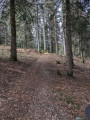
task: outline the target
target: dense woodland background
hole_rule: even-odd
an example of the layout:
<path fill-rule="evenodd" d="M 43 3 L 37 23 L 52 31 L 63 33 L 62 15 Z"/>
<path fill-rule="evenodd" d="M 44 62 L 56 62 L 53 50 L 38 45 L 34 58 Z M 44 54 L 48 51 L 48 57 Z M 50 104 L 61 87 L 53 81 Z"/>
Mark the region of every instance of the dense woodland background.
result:
<path fill-rule="evenodd" d="M 81 57 L 83 62 L 85 62 L 85 59 L 90 57 L 90 13 L 90 1 L 88 0 L 60 0 L 49 1 L 47 0 L 0 0 L 0 44 L 11 46 L 11 57 L 13 60 L 17 60 L 17 52 L 16 47 L 19 48 L 23 48 L 28 49 L 30 48 L 38 50 L 40 52 L 47 51 L 51 53 L 61 54 L 62 55 L 66 55 L 67 57 L 68 70 L 71 75 L 73 72 L 72 68 L 73 66 L 73 56 L 77 56 Z"/>
<path fill-rule="evenodd" d="M 90 1 L 88 0 L 0 0 L 0 120 L 87 120 L 87 116 L 85 114 L 85 110 L 89 103 L 90 105 Z"/>

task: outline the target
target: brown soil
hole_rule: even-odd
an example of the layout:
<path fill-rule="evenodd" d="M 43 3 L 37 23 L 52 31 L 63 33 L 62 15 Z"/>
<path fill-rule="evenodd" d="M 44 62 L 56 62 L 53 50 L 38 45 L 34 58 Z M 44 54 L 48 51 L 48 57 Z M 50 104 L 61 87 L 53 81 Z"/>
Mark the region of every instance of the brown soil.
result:
<path fill-rule="evenodd" d="M 65 58 L 54 54 L 41 54 L 33 52 L 32 56 L 35 53 L 34 57 L 30 56 L 30 53 L 26 54 L 29 56 L 22 59 L 20 57 L 19 61 L 15 62 L 10 61 L 6 58 L 0 59 L 0 120 L 73 120 L 77 117 L 85 118 L 85 113 L 84 115 L 85 107 L 89 104 L 90 100 L 90 61 L 86 61 L 86 63 L 82 64 L 80 59 L 79 58 L 75 58 L 74 60 L 75 64 L 74 71 L 74 78 L 68 77 L 66 69 L 67 67 L 65 63 L 64 64 Z M 57 64 L 57 61 L 60 61 L 60 64 Z M 60 75 L 58 74 L 61 73 Z"/>

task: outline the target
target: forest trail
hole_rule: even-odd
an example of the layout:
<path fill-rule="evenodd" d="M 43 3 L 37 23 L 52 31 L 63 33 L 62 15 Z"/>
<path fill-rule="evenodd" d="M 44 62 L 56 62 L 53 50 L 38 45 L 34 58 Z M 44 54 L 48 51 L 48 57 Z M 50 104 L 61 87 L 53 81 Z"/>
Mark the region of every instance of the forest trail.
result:
<path fill-rule="evenodd" d="M 89 83 L 90 73 L 89 68 L 86 66 L 89 66 L 90 62 L 88 62 L 82 67 L 83 66 L 78 67 L 74 70 L 75 72 L 75 76 L 78 77 L 74 80 L 66 75 L 66 66 L 64 63 L 64 58 L 54 54 L 37 54 L 38 57 L 34 61 L 34 56 L 31 55 L 33 55 L 37 53 L 31 53 L 29 55 L 27 52 L 27 56 L 26 59 L 24 55 L 24 62 L 18 61 L 14 63 L 13 62 L 6 59 L 2 59 L 0 63 L 0 115 L 0 120 L 75 120 L 75 117 L 78 116 L 83 115 L 80 117 L 85 117 L 83 109 L 85 109 L 85 108 L 88 103 L 90 99 L 90 96 L 88 96 L 90 87 L 90 81 Z M 75 61 L 75 65 L 76 63 L 80 65 L 79 59 L 76 59 Z M 59 68 L 62 75 L 62 76 L 58 75 L 57 72 Z M 58 59 L 62 64 L 55 64 Z M 29 56 L 32 56 L 31 59 Z M 74 91 L 72 94 L 72 90 Z"/>
<path fill-rule="evenodd" d="M 54 64 L 51 62 L 53 58 L 52 55 L 48 54 L 45 54 L 41 56 L 35 64 L 32 69 L 32 71 L 30 67 L 30 71 L 27 76 L 28 76 L 27 82 L 25 88 L 32 89 L 32 95 L 30 92 L 29 96 L 31 97 L 31 100 L 29 100 L 30 104 L 28 112 L 24 119 L 30 118 L 28 119 L 32 120 L 30 119 L 35 120 L 60 120 L 65 118 L 65 114 L 64 111 L 60 110 L 60 109 L 56 103 L 57 102 L 57 98 L 56 98 L 52 88 L 54 87 L 54 83 L 56 78 L 56 73 L 57 73 L 55 64 Z M 30 80 L 29 78 L 30 76 Z M 31 81 L 33 82 L 30 82 Z M 30 91 L 31 93 L 31 90 Z"/>
<path fill-rule="evenodd" d="M 8 93 L 7 98 L 8 96 L 7 106 L 4 110 L 4 116 L 3 115 L 3 109 L 1 110 L 2 112 L 2 118 L 4 117 L 4 119 L 7 120 L 44 120 L 65 120 L 65 116 L 67 116 L 64 111 L 60 109 L 57 103 L 58 98 L 56 96 L 53 90 L 54 86 L 54 83 L 57 78 L 57 70 L 56 66 L 53 62 L 53 61 L 55 58 L 50 54 L 44 54 L 40 56 L 38 60 L 29 67 L 26 73 L 21 76 L 20 77 L 18 81 L 17 79 L 16 86 Z M 0 120 L 2 120 L 1 118 Z"/>

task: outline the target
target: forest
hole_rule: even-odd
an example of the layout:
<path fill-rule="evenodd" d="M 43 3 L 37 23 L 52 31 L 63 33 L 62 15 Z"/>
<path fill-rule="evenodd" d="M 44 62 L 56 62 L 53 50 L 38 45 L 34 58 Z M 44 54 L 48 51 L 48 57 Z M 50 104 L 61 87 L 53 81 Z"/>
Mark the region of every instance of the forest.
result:
<path fill-rule="evenodd" d="M 90 120 L 90 1 L 88 0 L 0 0 L 0 120 Z M 89 104 L 89 106 L 86 110 L 86 108 Z"/>

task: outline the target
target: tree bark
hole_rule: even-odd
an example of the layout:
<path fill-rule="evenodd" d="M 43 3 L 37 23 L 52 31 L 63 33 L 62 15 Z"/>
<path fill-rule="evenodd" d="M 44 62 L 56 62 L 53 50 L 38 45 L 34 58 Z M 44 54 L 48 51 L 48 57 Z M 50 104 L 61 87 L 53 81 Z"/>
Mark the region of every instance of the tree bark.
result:
<path fill-rule="evenodd" d="M 62 25 L 63 33 L 62 32 L 63 36 L 63 42 L 64 52 L 64 56 L 66 56 L 66 48 L 65 44 L 66 34 L 66 28 L 64 28 L 65 22 L 66 24 L 66 19 L 64 19 L 65 17 L 64 6 L 65 8 L 65 1 L 61 1 L 62 7 L 62 19 L 63 17 L 62 21 Z"/>
<path fill-rule="evenodd" d="M 66 51 L 65 40 L 64 36 L 63 35 L 63 40 L 64 52 L 64 56 L 66 56 Z"/>
<path fill-rule="evenodd" d="M 51 39 L 51 21 L 49 19 L 49 26 L 48 31 L 49 43 L 50 41 L 49 49 L 50 53 L 52 53 L 52 49 L 50 48 L 52 48 Z M 48 10 L 48 20 L 50 16 L 49 11 Z"/>
<path fill-rule="evenodd" d="M 38 20 L 38 3 L 37 5 L 37 29 L 36 27 L 37 31 L 36 29 L 37 33 L 37 40 L 38 50 L 38 52 L 40 47 L 39 43 L 40 45 L 39 40 L 39 33 Z"/>
<path fill-rule="evenodd" d="M 56 21 L 56 14 L 54 17 L 54 26 L 55 38 L 55 46 L 56 50 L 55 51 L 57 55 L 58 53 L 58 49 L 57 38 L 57 34 Z"/>
<path fill-rule="evenodd" d="M 7 30 L 6 25 L 4 25 L 4 30 L 5 40 L 4 44 L 7 45 L 7 33 L 6 28 Z"/>
<path fill-rule="evenodd" d="M 46 50 L 46 38 L 45 33 L 45 29 L 44 16 L 44 7 L 42 10 L 42 16 L 43 28 L 43 34 L 44 46 L 44 50 Z"/>
<path fill-rule="evenodd" d="M 49 29 L 49 34 L 50 38 L 49 36 L 50 40 L 50 53 L 52 53 L 52 48 L 51 37 L 51 26 Z M 49 25 L 50 25 L 50 24 L 49 23 Z"/>
<path fill-rule="evenodd" d="M 10 0 L 10 16 L 11 30 L 11 58 L 13 61 L 17 61 L 17 53 L 16 40 L 16 27 L 15 14 L 15 0 Z"/>
<path fill-rule="evenodd" d="M 26 29 L 27 31 L 26 26 L 26 22 L 25 20 L 24 27 L 24 32 L 25 44 L 25 48 L 28 49 L 28 45 L 27 38 L 27 34 Z"/>
<path fill-rule="evenodd" d="M 66 54 L 67 60 L 68 70 L 68 74 L 71 76 L 73 76 L 73 68 L 72 63 L 73 59 L 72 54 L 72 46 L 71 33 L 71 29 L 70 16 L 70 0 L 66 0 L 66 42 L 65 40 L 66 48 Z"/>

